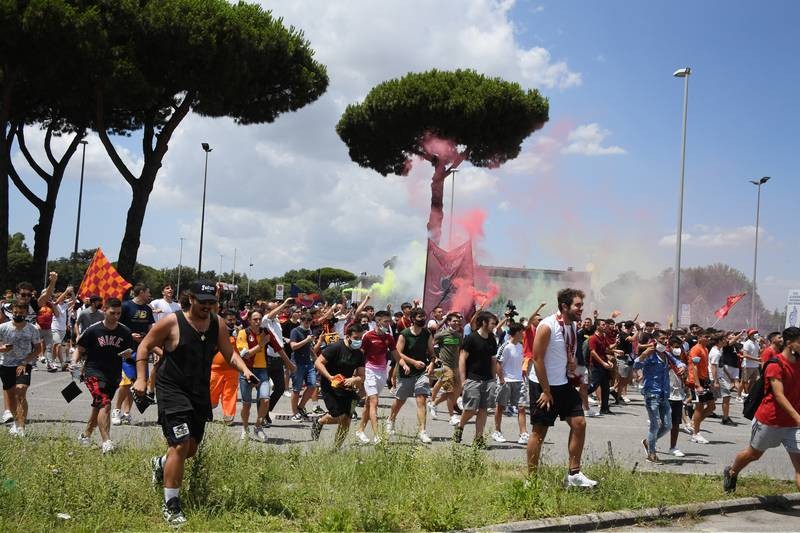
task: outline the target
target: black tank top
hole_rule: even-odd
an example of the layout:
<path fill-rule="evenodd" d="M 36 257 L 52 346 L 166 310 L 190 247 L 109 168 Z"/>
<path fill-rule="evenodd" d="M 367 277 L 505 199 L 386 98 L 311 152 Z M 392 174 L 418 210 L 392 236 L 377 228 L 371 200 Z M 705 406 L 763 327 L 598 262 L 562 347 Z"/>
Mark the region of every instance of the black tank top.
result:
<path fill-rule="evenodd" d="M 179 331 L 179 342 L 172 352 L 166 352 L 156 370 L 156 384 L 157 404 L 159 412 L 167 414 L 188 411 L 195 411 L 197 415 L 211 420 L 211 409 L 209 388 L 212 360 L 218 349 L 218 336 L 219 330 L 218 319 L 215 314 L 211 314 L 208 330 L 199 333 L 188 323 L 183 312 L 179 310 L 176 314 Z"/>

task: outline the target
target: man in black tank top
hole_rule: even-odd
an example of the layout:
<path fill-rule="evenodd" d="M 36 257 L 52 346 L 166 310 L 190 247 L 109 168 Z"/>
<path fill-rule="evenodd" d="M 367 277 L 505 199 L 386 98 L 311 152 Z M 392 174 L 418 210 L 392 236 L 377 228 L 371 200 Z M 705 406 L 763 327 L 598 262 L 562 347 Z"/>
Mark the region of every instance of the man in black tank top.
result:
<path fill-rule="evenodd" d="M 187 521 L 181 510 L 179 495 L 186 459 L 195 455 L 204 433 L 205 423 L 211 420 L 210 384 L 211 362 L 218 350 L 232 368 L 237 369 L 248 382 L 256 379 L 230 343 L 227 327 L 212 311 L 217 301 L 214 282 L 199 280 L 190 285 L 189 293 L 190 307 L 188 311 L 170 314 L 158 322 L 141 342 L 137 354 L 137 378 L 132 390 L 140 397 L 146 393 L 146 378 L 147 354 L 155 348 L 162 348 L 163 355 L 156 369 L 156 390 L 159 422 L 168 444 L 168 451 L 164 456 L 152 458 L 153 483 L 163 483 L 165 499 L 163 509 L 165 520 L 172 526 L 181 526 Z"/>

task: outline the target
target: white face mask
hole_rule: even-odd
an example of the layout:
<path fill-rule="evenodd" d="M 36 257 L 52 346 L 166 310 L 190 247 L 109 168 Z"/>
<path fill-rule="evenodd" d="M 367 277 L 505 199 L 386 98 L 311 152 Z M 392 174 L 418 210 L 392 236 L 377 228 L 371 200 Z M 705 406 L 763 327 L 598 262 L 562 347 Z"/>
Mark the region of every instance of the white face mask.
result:
<path fill-rule="evenodd" d="M 680 348 L 676 348 L 672 349 L 672 354 L 677 357 L 679 357 L 680 356 L 682 352 Z"/>
<path fill-rule="evenodd" d="M 666 346 L 665 346 L 662 344 L 658 343 L 657 345 L 656 343 L 656 351 L 660 353 L 662 353 L 666 350 Z"/>

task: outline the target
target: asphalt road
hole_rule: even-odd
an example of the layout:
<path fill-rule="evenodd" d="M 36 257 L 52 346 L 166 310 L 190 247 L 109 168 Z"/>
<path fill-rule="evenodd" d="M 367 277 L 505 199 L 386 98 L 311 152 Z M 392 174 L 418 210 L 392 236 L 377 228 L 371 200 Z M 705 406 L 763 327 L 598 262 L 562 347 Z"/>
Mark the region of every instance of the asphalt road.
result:
<path fill-rule="evenodd" d="M 741 416 L 741 404 L 732 404 L 732 416 L 738 427 L 722 426 L 718 419 L 707 419 L 701 427 L 702 433 L 711 443 L 706 445 L 691 443 L 687 434 L 680 433 L 678 447 L 687 455 L 682 459 L 666 454 L 669 447 L 668 435 L 658 442 L 658 451 L 665 464 L 655 465 L 646 462 L 640 440 L 646 436 L 648 422 L 642 398 L 637 391 L 629 394 L 631 405 L 612 408 L 616 415 L 587 419 L 588 427 L 584 463 L 605 459 L 611 449 L 616 462 L 640 470 L 691 473 L 720 474 L 725 465 L 729 464 L 736 452 L 744 448 L 749 440 L 749 422 Z M 33 373 L 29 394 L 29 424 L 27 433 L 31 435 L 45 435 L 65 432 L 76 435 L 82 430 L 90 412 L 90 396 L 82 384 L 83 393 L 70 404 L 65 402 L 59 391 L 70 382 L 70 373 L 48 373 L 41 370 Z M 289 413 L 289 399 L 283 397 L 273 413 L 274 425 L 267 430 L 269 444 L 253 443 L 257 446 L 274 445 L 284 449 L 293 446 L 309 447 L 317 445 L 310 440 L 310 423 L 289 421 L 287 416 L 275 416 Z M 112 427 L 112 438 L 119 446 L 130 446 L 161 439 L 160 427 L 156 423 L 156 408 L 151 406 L 142 416 L 134 409 L 134 425 Z M 517 444 L 516 418 L 503 417 L 504 434 L 510 442 L 499 444 L 488 439 L 492 416 L 487 427 L 488 453 L 497 460 L 524 462 L 524 446 Z M 795 479 L 787 453 L 781 448 L 767 451 L 760 461 L 752 464 L 741 477 L 758 473 L 781 479 Z M 557 421 L 555 427 L 550 430 L 543 453 L 543 462 L 565 464 L 568 429 L 565 423 Z M 413 442 L 416 434 L 416 417 L 413 402 L 407 402 L 398 417 L 396 442 Z M 449 443 L 453 428 L 448 425 L 446 411 L 441 407 L 438 419 L 428 421 L 428 432 L 434 442 L 433 447 Z M 333 440 L 333 427 L 324 428 L 321 441 L 324 446 Z M 380 416 L 386 417 L 391 400 L 387 395 L 381 398 Z M 464 432 L 464 442 L 471 442 L 474 435 L 474 425 L 469 424 Z M 242 427 L 238 423 L 230 428 L 219 427 L 238 437 Z M 356 446 L 352 429 L 347 444 Z M 216 420 L 222 419 L 218 408 L 214 414 Z"/>

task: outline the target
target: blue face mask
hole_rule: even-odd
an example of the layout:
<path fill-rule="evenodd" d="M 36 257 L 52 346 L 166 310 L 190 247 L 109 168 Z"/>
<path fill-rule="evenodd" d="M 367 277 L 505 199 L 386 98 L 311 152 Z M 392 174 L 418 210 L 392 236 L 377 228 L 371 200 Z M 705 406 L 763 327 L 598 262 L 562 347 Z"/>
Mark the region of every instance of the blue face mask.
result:
<path fill-rule="evenodd" d="M 350 347 L 353 349 L 360 349 L 362 345 L 362 340 L 360 339 L 351 339 L 350 342 Z"/>

